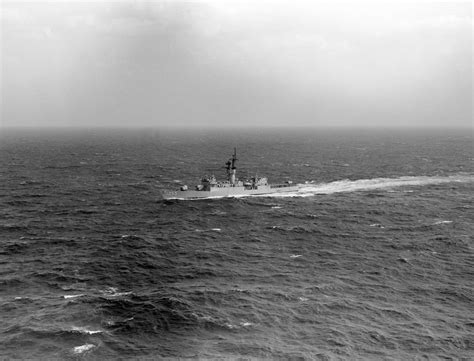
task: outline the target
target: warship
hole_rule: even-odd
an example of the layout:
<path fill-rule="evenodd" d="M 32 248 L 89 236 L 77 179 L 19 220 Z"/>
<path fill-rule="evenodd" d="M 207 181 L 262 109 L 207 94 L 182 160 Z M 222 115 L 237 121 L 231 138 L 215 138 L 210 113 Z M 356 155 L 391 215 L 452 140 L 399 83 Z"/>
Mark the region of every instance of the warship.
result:
<path fill-rule="evenodd" d="M 266 177 L 253 177 L 245 180 L 241 180 L 236 177 L 236 171 L 237 153 L 235 147 L 234 152 L 231 158 L 225 164 L 227 179 L 223 181 L 217 181 L 214 175 L 203 177 L 200 183 L 193 189 L 189 189 L 187 185 L 183 185 L 177 190 L 164 190 L 162 193 L 163 199 L 181 199 L 186 200 L 210 198 L 235 197 L 254 195 L 262 195 L 280 193 L 284 193 L 298 191 L 302 185 L 298 184 L 294 184 L 289 180 L 280 184 L 269 184 Z"/>

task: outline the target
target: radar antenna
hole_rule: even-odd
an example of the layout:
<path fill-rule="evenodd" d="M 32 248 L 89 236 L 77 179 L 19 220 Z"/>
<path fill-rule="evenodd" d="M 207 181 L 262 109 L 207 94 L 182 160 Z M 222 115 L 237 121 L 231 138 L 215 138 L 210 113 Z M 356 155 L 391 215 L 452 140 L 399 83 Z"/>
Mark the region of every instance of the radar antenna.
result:
<path fill-rule="evenodd" d="M 236 153 L 236 148 L 234 148 L 234 153 L 232 159 L 232 169 L 236 169 L 236 168 L 235 164 L 238 159 L 237 160 Z"/>
<path fill-rule="evenodd" d="M 231 159 L 229 159 L 226 163 L 226 167 L 229 181 L 232 186 L 235 186 L 236 180 L 236 166 L 235 164 L 237 160 L 236 152 L 236 148 L 234 148 L 234 153 Z"/>

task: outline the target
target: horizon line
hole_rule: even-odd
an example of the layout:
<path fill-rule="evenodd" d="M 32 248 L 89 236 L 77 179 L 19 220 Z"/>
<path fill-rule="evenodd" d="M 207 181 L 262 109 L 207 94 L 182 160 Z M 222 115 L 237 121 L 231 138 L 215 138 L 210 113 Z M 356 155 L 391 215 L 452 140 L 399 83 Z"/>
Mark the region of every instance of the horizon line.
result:
<path fill-rule="evenodd" d="M 76 130 L 92 129 L 143 130 L 151 129 L 160 130 L 222 130 L 271 129 L 360 129 L 388 129 L 392 130 L 399 129 L 467 129 L 474 130 L 474 124 L 470 126 L 458 125 L 391 125 L 386 124 L 382 125 L 254 125 L 246 126 L 232 125 L 228 126 L 208 125 L 13 125 L 0 125 L 0 130 L 29 129 L 67 129 Z"/>

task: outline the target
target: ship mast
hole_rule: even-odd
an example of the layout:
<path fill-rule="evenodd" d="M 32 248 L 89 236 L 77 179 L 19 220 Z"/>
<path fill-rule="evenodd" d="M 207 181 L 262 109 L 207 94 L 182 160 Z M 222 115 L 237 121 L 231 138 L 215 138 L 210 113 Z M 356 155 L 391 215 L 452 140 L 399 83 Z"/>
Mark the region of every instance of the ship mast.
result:
<path fill-rule="evenodd" d="M 231 159 L 230 159 L 226 162 L 226 166 L 228 178 L 229 181 L 232 186 L 235 186 L 236 176 L 236 165 L 235 165 L 237 160 L 236 153 L 236 148 L 234 148 L 234 153 Z"/>

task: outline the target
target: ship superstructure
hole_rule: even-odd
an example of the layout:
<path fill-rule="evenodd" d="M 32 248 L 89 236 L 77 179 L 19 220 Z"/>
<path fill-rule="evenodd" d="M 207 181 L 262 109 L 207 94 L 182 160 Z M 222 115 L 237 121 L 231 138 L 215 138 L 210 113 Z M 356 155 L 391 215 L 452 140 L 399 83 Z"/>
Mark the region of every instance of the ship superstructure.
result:
<path fill-rule="evenodd" d="M 201 183 L 196 186 L 194 190 L 189 189 L 187 185 L 183 185 L 180 189 L 175 191 L 167 190 L 163 191 L 163 199 L 195 199 L 221 197 L 232 197 L 252 195 L 259 195 L 297 191 L 301 185 L 293 185 L 291 181 L 287 181 L 281 184 L 269 184 L 266 177 L 254 177 L 244 180 L 239 180 L 236 176 L 236 171 L 237 153 L 235 147 L 234 152 L 231 158 L 225 164 L 227 179 L 223 181 L 217 181 L 214 175 L 201 178 Z"/>

